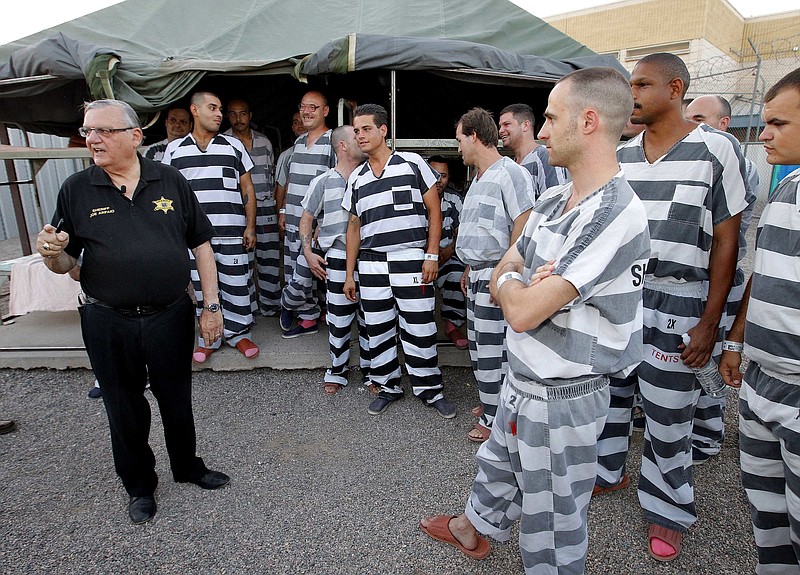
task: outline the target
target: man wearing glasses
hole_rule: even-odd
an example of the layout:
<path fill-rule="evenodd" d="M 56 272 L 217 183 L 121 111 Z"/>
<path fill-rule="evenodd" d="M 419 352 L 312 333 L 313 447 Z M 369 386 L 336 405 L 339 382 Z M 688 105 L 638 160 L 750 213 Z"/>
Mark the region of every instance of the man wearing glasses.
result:
<path fill-rule="evenodd" d="M 190 271 L 189 250 L 194 252 L 206 307 L 199 318 L 200 333 L 208 342 L 219 339 L 222 325 L 217 288 L 217 273 L 211 244 L 215 231 L 185 179 L 176 171 L 136 155 L 143 136 L 136 113 L 124 101 L 102 100 L 85 104 L 84 126 L 80 129 L 95 165 L 68 178 L 61 187 L 53 220 L 38 235 L 36 246 L 48 268 L 59 275 L 70 271 L 83 251 L 83 263 L 80 278 L 84 301 L 80 309 L 83 338 L 93 369 L 101 387 L 109 422 L 115 468 L 130 498 L 128 510 L 132 523 L 148 522 L 156 513 L 154 493 L 158 482 L 153 451 L 148 444 L 150 408 L 144 392 L 149 376 L 150 388 L 159 406 L 174 481 L 193 483 L 205 489 L 218 489 L 230 481 L 224 473 L 209 470 L 196 454 L 196 438 L 191 401 L 191 356 L 195 326 L 193 305 L 185 291 Z"/>
<path fill-rule="evenodd" d="M 250 172 L 255 192 L 256 206 L 256 240 L 255 251 L 256 275 L 258 286 L 258 305 L 253 298 L 254 311 L 259 310 L 262 316 L 275 316 L 280 308 L 279 256 L 280 252 L 276 205 L 274 195 L 274 151 L 270 140 L 263 134 L 251 128 L 252 113 L 248 103 L 241 99 L 234 99 L 227 104 L 227 115 L 231 128 L 222 134 L 237 138 L 246 148 L 254 164 L 253 170 Z M 255 290 L 251 290 L 251 298 L 255 296 Z"/>
<path fill-rule="evenodd" d="M 325 125 L 329 109 L 325 96 L 314 90 L 304 95 L 299 106 L 300 115 L 307 132 L 296 140 L 289 165 L 289 177 L 284 202 L 279 211 L 279 221 L 285 227 L 284 246 L 284 273 L 286 284 L 282 293 L 280 323 L 284 338 L 293 338 L 318 332 L 317 323 L 320 313 L 319 302 L 313 290 L 313 278 L 304 255 L 299 230 L 299 223 L 304 210 L 301 204 L 312 179 L 336 165 L 336 157 L 331 142 L 331 130 Z M 292 328 L 295 313 L 299 323 Z"/>

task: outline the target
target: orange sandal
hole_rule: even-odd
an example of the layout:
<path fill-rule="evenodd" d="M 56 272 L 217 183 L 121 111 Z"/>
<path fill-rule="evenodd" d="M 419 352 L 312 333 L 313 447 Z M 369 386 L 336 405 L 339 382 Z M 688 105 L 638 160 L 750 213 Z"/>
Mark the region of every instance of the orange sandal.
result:
<path fill-rule="evenodd" d="M 327 382 L 324 386 L 323 390 L 326 395 L 334 395 L 338 393 L 342 389 L 342 385 L 337 383 Z"/>
<path fill-rule="evenodd" d="M 239 341 L 236 345 L 236 349 L 240 351 L 246 358 L 250 359 L 254 358 L 258 355 L 260 351 L 258 347 L 249 339 L 246 338 Z"/>
<path fill-rule="evenodd" d="M 204 363 L 217 349 L 206 348 L 198 346 L 193 353 L 192 358 L 194 362 L 199 363 Z"/>
<path fill-rule="evenodd" d="M 468 549 L 461 544 L 452 533 L 449 527 L 449 523 L 453 516 L 442 515 L 429 518 L 429 523 L 428 527 L 420 523 L 420 529 L 432 538 L 438 541 L 451 545 L 472 559 L 481 560 L 488 556 L 491 551 L 491 546 L 488 540 L 479 534 L 477 534 L 477 546 L 473 549 Z"/>
<path fill-rule="evenodd" d="M 468 432 L 467 437 L 470 441 L 477 443 L 482 443 L 489 439 L 492 430 L 480 424 L 475 424 L 470 432 Z M 477 432 L 477 434 L 473 434 L 473 432 Z"/>
<path fill-rule="evenodd" d="M 607 493 L 624 489 L 628 487 L 630 483 L 630 478 L 628 475 L 624 475 L 618 484 L 605 487 L 596 484 L 593 489 L 592 496 L 602 495 Z"/>
<path fill-rule="evenodd" d="M 445 333 L 456 348 L 463 350 L 468 348 L 469 343 L 466 337 L 460 329 L 454 324 L 450 320 L 446 320 L 445 325 Z"/>
<path fill-rule="evenodd" d="M 683 533 L 655 524 L 650 524 L 648 531 L 648 552 L 650 556 L 659 561 L 666 562 L 674 559 L 681 553 L 682 545 Z M 665 555 L 657 554 L 652 546 L 656 539 L 673 548 L 675 552 Z"/>

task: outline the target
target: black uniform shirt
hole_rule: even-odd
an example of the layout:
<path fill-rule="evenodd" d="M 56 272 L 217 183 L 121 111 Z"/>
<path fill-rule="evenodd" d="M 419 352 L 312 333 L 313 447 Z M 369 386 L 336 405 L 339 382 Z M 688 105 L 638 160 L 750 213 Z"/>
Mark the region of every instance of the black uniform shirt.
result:
<path fill-rule="evenodd" d="M 189 249 L 199 246 L 214 237 L 214 230 L 185 179 L 176 169 L 139 157 L 141 171 L 140 180 L 131 200 L 122 195 L 102 168 L 93 166 L 68 178 L 59 191 L 53 226 L 63 217 L 64 221 L 62 229 L 71 236 L 65 252 L 76 258 L 84 251 L 80 277 L 82 290 L 88 295 L 118 308 L 133 308 L 139 305 L 158 306 L 173 303 L 185 291 L 190 279 Z"/>

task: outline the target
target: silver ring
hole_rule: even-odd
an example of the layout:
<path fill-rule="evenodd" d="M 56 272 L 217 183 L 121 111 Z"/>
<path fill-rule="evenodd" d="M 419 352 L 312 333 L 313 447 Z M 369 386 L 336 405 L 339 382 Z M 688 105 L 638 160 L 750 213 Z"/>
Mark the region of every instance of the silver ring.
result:
<path fill-rule="evenodd" d="M 48 242 L 44 242 L 43 245 L 43 249 L 48 250 L 49 252 L 50 248 L 49 244 Z"/>

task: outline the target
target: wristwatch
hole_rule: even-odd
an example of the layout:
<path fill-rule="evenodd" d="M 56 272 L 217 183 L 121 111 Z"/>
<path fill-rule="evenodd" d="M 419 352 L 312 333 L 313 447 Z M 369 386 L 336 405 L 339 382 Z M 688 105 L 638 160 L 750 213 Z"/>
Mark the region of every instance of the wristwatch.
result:
<path fill-rule="evenodd" d="M 212 313 L 215 313 L 220 311 L 220 305 L 217 303 L 212 303 L 208 305 L 202 308 Z"/>

